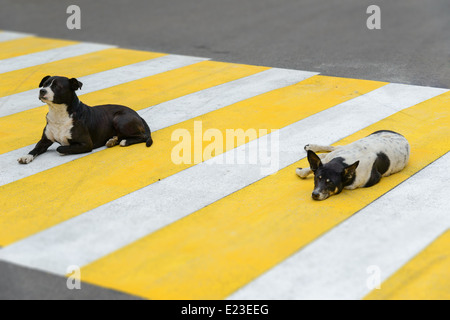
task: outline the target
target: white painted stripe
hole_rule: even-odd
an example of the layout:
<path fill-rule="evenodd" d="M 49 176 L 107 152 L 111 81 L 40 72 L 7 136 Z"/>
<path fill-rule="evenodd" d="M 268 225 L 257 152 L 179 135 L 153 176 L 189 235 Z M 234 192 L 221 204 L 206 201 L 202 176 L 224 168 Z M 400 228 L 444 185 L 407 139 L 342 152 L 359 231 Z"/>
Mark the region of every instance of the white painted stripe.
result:
<path fill-rule="evenodd" d="M 371 266 L 379 267 L 381 281 L 385 280 L 410 260 L 450 227 L 450 215 L 443 208 L 448 208 L 448 191 L 450 187 L 448 172 L 450 165 L 450 153 L 447 154 L 401 184 L 317 240 L 232 295 L 228 299 L 318 299 L 322 300 L 335 299 L 363 299 L 371 290 L 371 282 L 367 285 L 369 278 L 373 273 Z M 418 200 L 424 202 L 422 206 L 418 206 Z"/>
<path fill-rule="evenodd" d="M 313 72 L 302 71 L 274 68 L 268 70 L 243 78 L 197 92 L 190 95 L 159 104 L 156 108 L 148 108 L 139 112 L 144 119 L 148 119 L 150 126 L 161 129 L 201 115 L 258 95 L 280 88 L 295 84 L 319 73 Z"/>
<path fill-rule="evenodd" d="M 91 43 L 78 43 L 80 44 L 75 44 L 57 48 L 11 58 L 2 60 L 0 62 L 0 73 L 8 72 L 33 66 L 56 61 L 102 50 L 115 47 L 115 46 Z"/>
<path fill-rule="evenodd" d="M 32 36 L 32 34 L 31 34 L 16 32 L 3 31 L 1 32 L 0 33 L 0 42 L 8 41 L 22 38 Z"/>
<path fill-rule="evenodd" d="M 80 96 L 89 93 L 136 80 L 196 63 L 207 59 L 203 58 L 175 55 L 168 55 L 133 64 L 101 72 L 78 78 L 83 84 L 83 88 L 80 92 Z M 0 98 L 0 117 L 5 116 L 35 108 L 44 105 L 38 98 L 39 87 L 31 90 Z"/>
<path fill-rule="evenodd" d="M 0 251 L 0 259 L 58 274 L 64 274 L 68 265 L 73 264 L 83 266 L 175 221 L 261 179 L 261 165 L 227 165 L 213 164 L 218 159 L 214 158 L 206 162 L 194 166 L 128 195 L 111 202 L 35 235 L 6 247 Z M 302 146 L 314 140 L 326 144 L 332 143 L 392 114 L 443 93 L 445 90 L 394 84 L 389 84 L 365 95 L 323 111 L 279 130 L 279 168 L 285 167 L 306 156 Z M 272 133 L 237 149 L 251 148 L 252 145 L 264 146 L 264 141 L 275 135 Z"/>
<path fill-rule="evenodd" d="M 137 112 L 149 123 L 150 128 L 154 131 L 167 127 L 232 104 L 267 92 L 300 82 L 317 73 L 280 69 L 271 69 L 220 85 L 197 92 L 144 109 Z M 35 146 L 33 145 L 0 155 L 0 185 L 6 184 L 85 156 L 90 154 L 60 156 L 51 151 L 40 156 L 36 161 L 26 166 L 20 165 L 20 171 L 18 167 L 17 159 L 30 151 Z M 158 65 L 164 68 L 169 68 L 171 59 L 175 56 L 168 57 L 159 61 Z M 97 152 L 105 148 L 100 148 L 93 151 Z M 115 78 L 125 79 L 116 75 Z M 53 147 L 48 151 L 57 149 Z"/>

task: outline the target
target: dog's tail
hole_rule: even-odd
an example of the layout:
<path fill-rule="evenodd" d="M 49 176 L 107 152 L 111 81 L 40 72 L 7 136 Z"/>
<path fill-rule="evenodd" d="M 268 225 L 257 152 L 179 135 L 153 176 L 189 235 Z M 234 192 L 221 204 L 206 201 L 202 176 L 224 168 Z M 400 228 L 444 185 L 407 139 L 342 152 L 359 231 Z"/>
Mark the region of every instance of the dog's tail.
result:
<path fill-rule="evenodd" d="M 149 147 L 153 144 L 153 140 L 152 139 L 150 135 L 146 142 L 146 146 Z"/>
<path fill-rule="evenodd" d="M 153 140 L 151 136 L 151 131 L 148 125 L 145 120 L 141 117 L 142 120 L 145 128 L 145 134 L 147 138 L 146 142 L 146 146 L 149 147 L 153 144 Z"/>

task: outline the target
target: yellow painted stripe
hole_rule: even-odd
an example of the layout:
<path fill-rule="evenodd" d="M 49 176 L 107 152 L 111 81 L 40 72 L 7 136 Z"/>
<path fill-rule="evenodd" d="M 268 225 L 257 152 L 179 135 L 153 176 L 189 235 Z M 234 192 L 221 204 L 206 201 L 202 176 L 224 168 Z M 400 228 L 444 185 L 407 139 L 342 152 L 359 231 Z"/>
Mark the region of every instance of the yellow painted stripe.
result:
<path fill-rule="evenodd" d="M 21 92 L 37 88 L 42 78 L 47 75 L 58 75 L 72 77 L 80 77 L 139 62 L 163 56 L 165 54 L 133 50 L 111 48 L 88 54 L 53 62 L 4 73 L 1 75 L 2 79 L 0 83 L 0 97 L 7 96 Z"/>
<path fill-rule="evenodd" d="M 381 288 L 373 291 L 364 298 L 368 300 L 450 300 L 450 230 L 448 230 L 437 239 L 424 250 L 406 264 L 392 276 L 382 283 Z"/>
<path fill-rule="evenodd" d="M 276 265 L 309 243 L 373 201 L 449 150 L 450 124 L 450 92 L 390 116 L 342 140 L 339 144 L 347 144 L 380 129 L 392 129 L 403 133 L 410 141 L 412 148 L 410 163 L 402 172 L 383 179 L 374 187 L 344 192 L 323 202 L 311 200 L 312 179 L 300 180 L 295 173 L 296 166 L 305 167 L 308 162 L 304 159 L 282 170 L 208 206 L 128 246 L 92 263 L 81 270 L 82 280 L 152 299 L 222 299 Z M 299 111 L 305 105 L 300 102 Z M 313 102 L 305 106 L 315 107 Z"/>
<path fill-rule="evenodd" d="M 171 141 L 172 132 L 177 129 L 187 129 L 193 137 L 193 122 L 202 120 L 204 130 L 215 128 L 225 133 L 225 129 L 234 128 L 274 129 L 283 127 L 310 115 L 385 85 L 385 83 L 378 82 L 315 76 L 298 84 L 270 92 L 158 131 L 154 135 L 154 145 L 148 149 L 142 144 L 127 148 L 116 147 L 93 154 L 26 178 L 0 187 L 0 207 L 2 214 L 0 218 L 0 245 L 4 246 L 125 195 L 166 177 L 192 166 L 192 164 L 176 165 L 171 161 L 171 150 L 177 143 Z M 180 88 L 190 84 L 188 79 L 180 77 L 185 82 Z M 157 88 L 153 88 L 151 93 L 162 95 Z M 125 90 L 126 96 L 139 96 L 130 94 Z M 218 65 L 209 61 L 210 66 Z M 213 71 L 204 65 L 206 70 Z"/>
<path fill-rule="evenodd" d="M 2 42 L 0 42 L 0 60 L 6 59 L 47 50 L 53 49 L 78 43 L 79 42 L 72 41 L 44 38 L 32 36 L 18 39 Z"/>
<path fill-rule="evenodd" d="M 254 74 L 269 68 L 209 61 L 205 61 L 159 74 L 80 96 L 81 101 L 89 105 L 95 105 L 113 102 L 126 105 L 136 110 L 140 110 L 178 97 Z M 48 111 L 47 105 L 0 118 L 0 133 L 2 140 L 0 147 L 0 154 L 36 143 L 42 135 L 42 131 L 45 125 L 45 116 Z M 16 130 L 19 126 L 22 130 Z"/>

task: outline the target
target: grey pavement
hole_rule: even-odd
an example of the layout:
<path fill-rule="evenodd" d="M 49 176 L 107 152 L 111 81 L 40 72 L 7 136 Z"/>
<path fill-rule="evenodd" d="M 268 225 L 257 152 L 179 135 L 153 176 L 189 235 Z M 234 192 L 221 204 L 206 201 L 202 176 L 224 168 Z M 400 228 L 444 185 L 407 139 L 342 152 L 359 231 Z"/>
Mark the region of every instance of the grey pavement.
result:
<path fill-rule="evenodd" d="M 44 36 L 112 44 L 123 47 L 178 54 L 201 56 L 223 61 L 320 72 L 327 75 L 450 88 L 450 1 L 446 0 L 230 0 L 141 0 L 129 1 L 117 0 L 75 1 L 81 7 L 81 30 L 68 30 L 66 26 L 68 5 L 76 3 L 71 0 L 54 1 L 50 0 L 31 1 L 1 0 L 0 29 L 35 33 Z M 369 5 L 378 5 L 381 10 L 381 30 L 370 30 L 365 26 L 369 16 L 366 12 Z"/>
<path fill-rule="evenodd" d="M 141 298 L 136 297 L 112 290 L 110 290 L 85 283 L 81 283 L 79 287 L 73 286 L 69 278 L 69 287 L 67 284 L 68 278 L 53 275 L 23 267 L 0 261 L 0 300 L 94 300 L 137 300 Z"/>

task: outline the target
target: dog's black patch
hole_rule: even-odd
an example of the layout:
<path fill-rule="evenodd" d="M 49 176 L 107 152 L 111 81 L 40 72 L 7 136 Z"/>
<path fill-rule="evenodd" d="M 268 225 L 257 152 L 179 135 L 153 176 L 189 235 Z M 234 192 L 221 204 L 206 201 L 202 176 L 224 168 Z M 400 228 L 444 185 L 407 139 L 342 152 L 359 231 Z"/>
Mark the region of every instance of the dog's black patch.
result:
<path fill-rule="evenodd" d="M 380 180 L 382 176 L 389 168 L 390 164 L 390 160 L 386 154 L 382 152 L 378 152 L 380 153 L 377 153 L 377 157 L 372 167 L 371 174 L 370 178 L 364 186 L 365 187 L 369 187 L 374 185 L 378 183 Z"/>
<path fill-rule="evenodd" d="M 376 134 L 383 133 L 383 132 L 396 134 L 402 136 L 401 134 L 390 130 L 380 130 L 376 131 L 370 134 L 369 136 L 372 135 Z"/>

